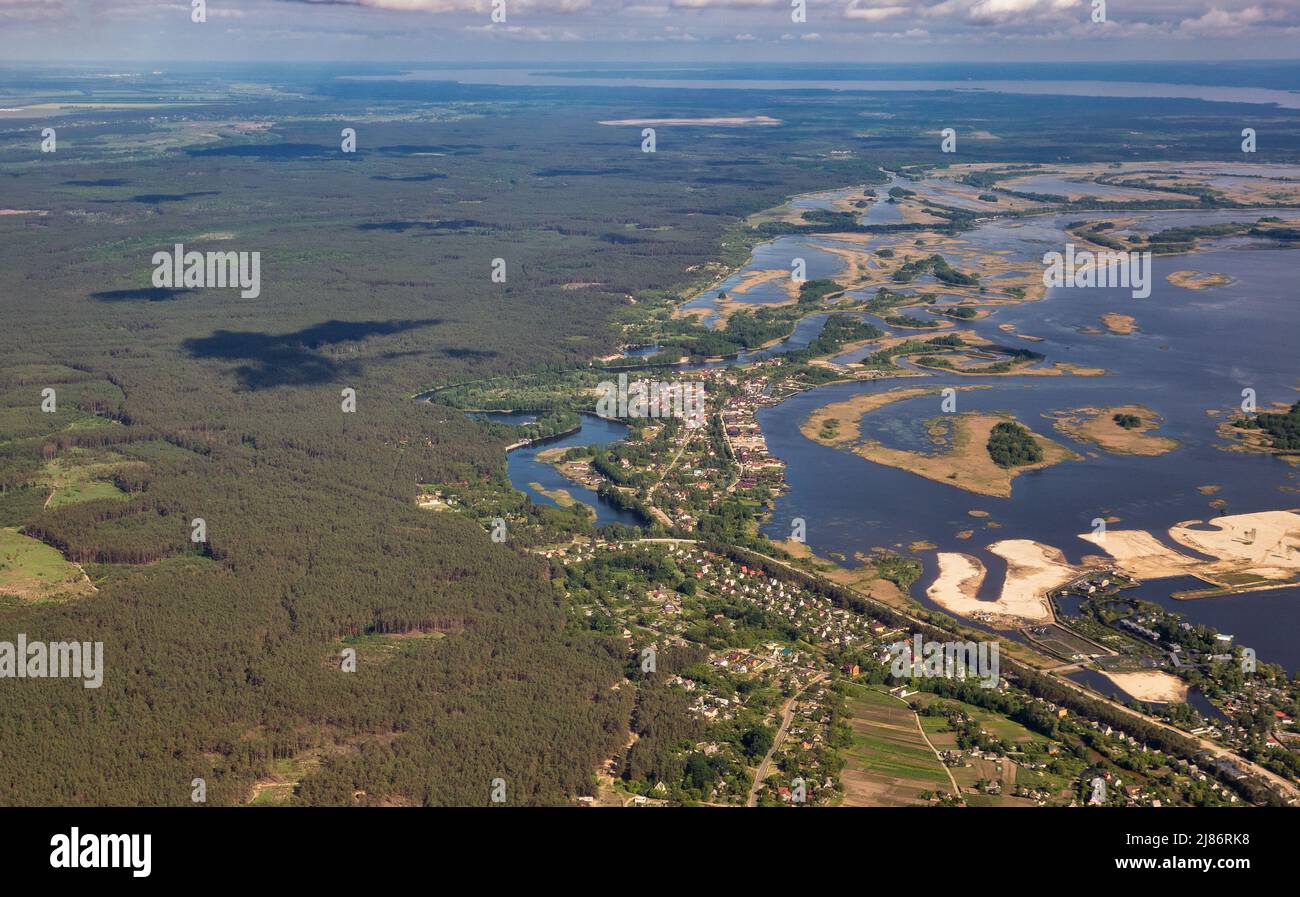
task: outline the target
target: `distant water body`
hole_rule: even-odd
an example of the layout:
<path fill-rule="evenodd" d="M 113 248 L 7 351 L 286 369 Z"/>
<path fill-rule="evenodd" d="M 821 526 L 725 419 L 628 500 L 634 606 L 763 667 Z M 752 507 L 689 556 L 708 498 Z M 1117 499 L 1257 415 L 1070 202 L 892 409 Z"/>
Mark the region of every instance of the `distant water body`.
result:
<path fill-rule="evenodd" d="M 1267 104 L 1300 109 L 1300 92 L 1267 88 L 1094 80 L 900 80 L 818 79 L 697 79 L 674 77 L 655 78 L 636 75 L 583 75 L 503 68 L 449 68 L 414 70 L 392 75 L 343 76 L 355 80 L 454 81 L 459 83 L 503 86 L 574 87 L 636 87 L 682 89 L 885 91 L 982 91 L 1016 94 L 1129 98 L 1192 99 L 1216 102 Z"/>

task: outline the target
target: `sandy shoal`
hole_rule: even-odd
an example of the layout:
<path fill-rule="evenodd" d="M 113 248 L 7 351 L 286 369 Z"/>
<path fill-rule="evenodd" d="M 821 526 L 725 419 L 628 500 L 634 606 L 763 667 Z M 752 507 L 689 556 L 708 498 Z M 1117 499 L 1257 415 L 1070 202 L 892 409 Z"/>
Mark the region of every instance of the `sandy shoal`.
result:
<path fill-rule="evenodd" d="M 1288 510 L 1258 512 L 1214 518 L 1207 522 L 1186 521 L 1170 528 L 1169 535 L 1177 543 L 1216 560 L 1205 561 L 1170 548 L 1144 530 L 1111 530 L 1102 535 L 1087 533 L 1079 536 L 1104 550 L 1122 571 L 1139 579 L 1157 579 L 1191 573 L 1212 580 L 1228 575 L 1251 575 L 1266 579 L 1285 580 L 1300 574 L 1300 513 Z"/>
<path fill-rule="evenodd" d="M 1078 571 L 1067 562 L 1060 550 L 1031 540 L 1015 539 L 995 542 L 988 549 L 1008 562 L 1008 570 L 999 602 L 1007 608 L 1007 613 L 1034 622 L 1049 622 L 1054 619 L 1047 596 L 1048 592 L 1075 577 Z"/>
<path fill-rule="evenodd" d="M 1058 550 L 1027 540 L 1007 540 L 990 545 L 991 551 L 1008 561 L 1008 573 L 999 597 L 994 601 L 979 600 L 977 596 L 987 571 L 977 558 L 962 553 L 942 552 L 936 555 L 939 575 L 927 590 L 927 596 L 946 610 L 959 616 L 968 617 L 981 612 L 993 615 L 1000 625 L 1014 626 L 1050 623 L 1053 619 L 1046 592 L 1075 576 L 1075 570 L 1067 565 Z"/>
<path fill-rule="evenodd" d="M 1139 701 L 1157 703 L 1182 703 L 1186 701 L 1189 689 L 1187 683 L 1170 673 L 1158 671 L 1118 672 L 1109 672 L 1101 671 L 1103 675 L 1126 693 Z"/>
<path fill-rule="evenodd" d="M 1214 518 L 1205 524 L 1213 529 L 1192 529 L 1192 520 L 1170 528 L 1170 536 L 1180 544 L 1227 562 L 1244 565 L 1247 571 L 1272 579 L 1287 578 L 1300 572 L 1300 514 L 1294 511 L 1267 511 Z"/>
<path fill-rule="evenodd" d="M 1102 534 L 1092 533 L 1080 534 L 1081 538 L 1096 545 L 1112 558 L 1121 571 L 1138 579 L 1156 579 L 1184 575 L 1200 562 L 1165 545 L 1145 530 L 1110 530 Z"/>

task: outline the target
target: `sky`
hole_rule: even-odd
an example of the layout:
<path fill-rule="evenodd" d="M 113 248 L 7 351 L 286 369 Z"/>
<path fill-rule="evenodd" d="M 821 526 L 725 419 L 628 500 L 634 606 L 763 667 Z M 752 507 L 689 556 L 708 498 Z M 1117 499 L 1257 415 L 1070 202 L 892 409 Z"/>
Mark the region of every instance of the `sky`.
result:
<path fill-rule="evenodd" d="M 88 62 L 250 60 L 266 62 L 302 60 L 469 62 L 846 62 L 1087 61 L 1300 58 L 1300 0 L 0 0 L 0 59 L 51 63 Z M 206 3 L 206 21 L 194 22 L 193 3 Z M 1098 23 L 1096 5 L 1104 3 L 1104 21 Z M 794 5 L 806 4 L 802 22 Z"/>

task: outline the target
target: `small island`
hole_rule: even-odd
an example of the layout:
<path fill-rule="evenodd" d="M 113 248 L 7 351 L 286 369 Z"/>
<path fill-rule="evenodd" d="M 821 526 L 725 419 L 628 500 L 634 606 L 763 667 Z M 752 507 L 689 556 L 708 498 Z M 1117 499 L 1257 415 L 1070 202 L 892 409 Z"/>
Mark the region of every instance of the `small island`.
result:
<path fill-rule="evenodd" d="M 1105 327 L 1107 332 L 1118 335 L 1130 335 L 1137 330 L 1134 316 L 1111 312 L 1101 316 L 1101 320 Z"/>
<path fill-rule="evenodd" d="M 561 508 L 582 507 L 592 517 L 596 516 L 594 510 L 588 505 L 579 501 L 566 489 L 546 489 L 540 482 L 531 482 L 527 485 L 536 492 L 552 500 Z"/>
<path fill-rule="evenodd" d="M 1276 455 L 1293 464 L 1300 460 L 1300 400 L 1288 407 L 1280 404 L 1273 411 L 1262 411 L 1252 416 L 1236 418 L 1222 423 L 1218 428 L 1220 435 L 1237 440 L 1235 449 Z"/>
<path fill-rule="evenodd" d="M 1169 283 L 1178 287 L 1191 290 L 1202 290 L 1214 287 L 1224 286 L 1232 283 L 1232 277 L 1222 273 L 1206 273 L 1194 270 L 1184 270 L 1170 273 L 1166 278 Z"/>
<path fill-rule="evenodd" d="M 1077 440 L 1092 443 L 1111 453 L 1150 456 L 1165 454 L 1177 448 L 1179 444 L 1175 439 L 1149 435 L 1164 422 L 1153 410 L 1140 405 L 1127 405 L 1104 408 L 1086 407 L 1058 414 L 1053 424 L 1057 430 Z"/>
<path fill-rule="evenodd" d="M 891 448 L 869 438 L 859 441 L 861 417 L 886 405 L 935 392 L 928 389 L 906 389 L 857 397 L 815 410 L 800 427 L 801 433 L 811 440 L 831 447 L 847 449 L 871 462 L 902 469 L 934 481 L 984 495 L 1009 498 L 1015 476 L 1025 471 L 1042 469 L 1067 460 L 1079 460 L 1079 456 L 1054 441 L 1033 433 L 1006 414 L 978 412 L 939 415 L 924 422 L 927 430 L 941 450 L 933 453 Z"/>

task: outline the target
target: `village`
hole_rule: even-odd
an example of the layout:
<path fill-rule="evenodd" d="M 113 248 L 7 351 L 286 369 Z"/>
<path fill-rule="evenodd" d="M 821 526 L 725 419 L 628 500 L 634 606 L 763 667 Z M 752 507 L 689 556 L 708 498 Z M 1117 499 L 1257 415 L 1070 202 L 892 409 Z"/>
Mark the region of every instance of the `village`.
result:
<path fill-rule="evenodd" d="M 638 540 L 628 528 L 577 530 L 562 539 L 563 514 L 579 514 L 588 508 L 553 487 L 544 492 L 559 508 L 455 490 L 427 492 L 428 507 L 471 510 L 482 519 L 500 506 L 514 545 L 540 553 L 566 571 L 655 548 L 674 573 L 650 576 L 624 568 L 622 577 L 579 593 L 566 591 L 564 605 L 580 608 L 584 626 L 618 636 L 632 656 L 690 654 L 692 662 L 665 666 L 662 685 L 681 696 L 681 712 L 696 723 L 671 751 L 654 739 L 637 736 L 627 756 L 611 758 L 607 789 L 629 803 L 842 804 L 860 799 L 841 779 L 851 749 L 845 683 L 886 684 L 890 640 L 904 635 L 815 593 L 706 549 L 703 544 L 751 546 L 764 542 L 757 529 L 785 486 L 785 464 L 771 453 L 758 418 L 765 409 L 804 389 L 780 356 L 738 365 L 710 365 L 674 371 L 672 382 L 707 397 L 704 420 L 656 414 L 626 419 L 627 436 L 604 444 L 543 448 L 536 456 L 565 478 L 647 521 Z M 1202 631 L 1159 607 L 1126 598 L 1136 581 L 1113 564 L 1091 568 L 1052 591 L 1053 621 L 1020 632 L 1032 647 L 1065 662 L 1056 674 L 1092 673 L 1086 685 L 1105 694 L 1109 683 L 1135 676 L 1161 676 L 1193 694 L 1195 701 L 1143 703 L 1121 695 L 1117 700 L 1286 775 L 1287 746 L 1300 741 L 1293 727 L 1294 694 L 1274 685 L 1275 678 L 1224 674 L 1241 652 L 1227 635 Z M 1144 768 L 1164 765 L 1130 737 L 1079 719 L 1058 724 L 1087 745 L 1085 755 L 1034 753 L 1021 743 L 980 740 L 974 748 L 936 747 L 934 753 L 950 771 L 949 787 L 920 789 L 931 803 L 1053 805 L 1081 799 L 1072 786 L 1078 760 L 1121 757 Z M 1209 784 L 1189 791 L 1196 778 L 1117 776 L 1111 799 L 1166 806 L 1228 799 L 1214 791 L 1239 774 L 1208 756 Z M 928 687 L 895 684 L 890 696 L 904 701 L 919 721 L 926 720 Z M 967 723 L 956 712 L 930 737 L 936 746 L 960 737 Z M 1038 702 L 1004 678 L 997 691 Z M 779 545 L 760 549 L 780 555 Z"/>
<path fill-rule="evenodd" d="M 1100 569 L 1070 582 L 1049 594 L 1057 610 L 1057 625 L 1094 645 L 1101 653 L 1074 656 L 1070 659 L 1094 661 L 1101 670 L 1143 669 L 1167 671 L 1188 684 L 1191 700 L 1160 708 L 1169 720 L 1192 735 L 1209 737 L 1220 743 L 1245 752 L 1261 747 L 1282 752 L 1300 744 L 1291 710 L 1296 700 L 1294 685 L 1282 677 L 1273 680 L 1252 675 L 1259 668 L 1251 651 L 1235 646 L 1233 635 L 1194 625 L 1154 603 L 1127 595 L 1138 583 L 1110 569 Z M 1287 683 L 1291 688 L 1280 687 L 1276 682 Z M 1077 603 L 1065 604 L 1072 596 Z"/>
<path fill-rule="evenodd" d="M 856 746 L 851 696 L 865 689 L 903 703 L 936 744 L 936 757 L 960 785 L 923 792 L 922 801 L 938 805 L 992 801 L 1011 806 L 1082 805 L 1103 801 L 1081 784 L 1092 769 L 1107 783 L 1106 805 L 1161 806 L 1235 802 L 1240 798 L 1210 771 L 1139 742 L 1136 738 L 1025 692 L 1011 675 L 992 690 L 991 707 L 1023 707 L 1014 718 L 1033 722 L 1030 729 L 965 701 L 977 699 L 970 690 L 952 691 L 956 680 L 890 679 L 889 662 L 906 632 L 836 605 L 829 598 L 686 540 L 594 541 L 538 550 L 553 566 L 577 627 L 609 633 L 623 642 L 630 658 L 630 684 L 678 696 L 682 738 L 654 763 L 634 753 L 613 760 L 605 800 L 625 806 L 676 804 L 819 806 L 851 803 L 842 778 Z M 648 779 L 629 774 L 644 767 L 655 771 Z"/>
<path fill-rule="evenodd" d="M 666 686 L 683 694 L 685 710 L 700 723 L 703 735 L 686 754 L 699 751 L 722 771 L 701 798 L 712 803 L 745 803 L 750 790 L 727 784 L 749 779 L 758 801 L 790 801 L 792 780 L 802 778 L 809 803 L 837 802 L 837 764 L 831 741 L 829 705 L 835 696 L 827 680 L 833 675 L 857 675 L 860 662 L 883 652 L 884 640 L 902 635 L 871 619 L 834 605 L 829 599 L 692 543 L 671 540 L 657 544 L 637 541 L 584 543 L 539 552 L 566 572 L 566 596 L 587 625 L 605 625 L 622 639 L 634 659 L 648 650 L 656 656 L 693 647 L 708 649 L 699 661 L 664 677 Z M 784 708 L 790 721 L 771 738 L 768 766 L 774 774 L 772 784 L 751 781 L 749 768 L 762 758 L 746 755 L 744 737 L 770 718 L 779 720 Z M 642 789 L 647 800 L 667 800 L 673 789 L 648 781 Z M 611 590 L 611 570 L 622 588 Z M 628 574 L 650 568 L 660 575 Z"/>

